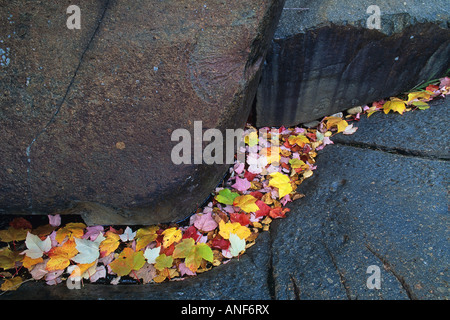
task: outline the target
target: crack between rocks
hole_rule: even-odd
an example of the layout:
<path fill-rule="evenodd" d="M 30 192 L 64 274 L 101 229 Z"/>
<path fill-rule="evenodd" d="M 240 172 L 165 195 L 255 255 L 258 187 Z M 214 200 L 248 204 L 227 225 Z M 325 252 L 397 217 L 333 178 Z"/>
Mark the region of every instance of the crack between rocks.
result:
<path fill-rule="evenodd" d="M 74 82 L 78 72 L 83 62 L 84 57 L 97 33 L 104 18 L 106 12 L 109 6 L 110 0 L 107 0 L 100 18 L 94 31 L 86 47 L 83 51 L 80 57 L 78 64 L 76 68 L 69 84 L 61 101 L 57 106 L 56 110 L 50 119 L 46 124 L 43 129 L 38 132 L 26 149 L 27 163 L 27 183 L 29 194 L 28 198 L 29 206 L 29 210 L 33 210 L 33 203 L 31 171 L 31 149 L 33 145 L 37 140 L 47 129 L 55 120 L 61 109 L 67 97 Z"/>
<path fill-rule="evenodd" d="M 344 274 L 339 268 L 337 264 L 335 256 L 331 252 L 326 244 L 327 243 L 322 242 L 323 245 L 326 251 L 330 257 L 335 268 L 340 278 L 340 281 L 343 286 L 345 290 L 346 294 L 348 300 L 352 300 L 350 288 L 344 275 Z"/>
<path fill-rule="evenodd" d="M 387 260 L 387 259 L 375 251 L 370 245 L 366 244 L 366 248 L 377 258 L 382 262 L 386 270 L 392 273 L 394 276 L 399 282 L 405 291 L 407 295 L 410 300 L 418 300 L 417 296 L 414 293 L 403 277 L 399 274 Z"/>
<path fill-rule="evenodd" d="M 353 142 L 333 141 L 337 145 L 341 145 L 355 148 L 372 150 L 382 152 L 399 155 L 408 157 L 419 158 L 429 160 L 434 160 L 448 162 L 450 159 L 434 155 L 431 155 L 421 151 L 404 149 L 400 148 L 382 146 L 361 142 Z"/>
<path fill-rule="evenodd" d="M 276 300 L 276 295 L 275 280 L 273 262 L 273 238 L 271 230 L 268 230 L 269 236 L 269 263 L 267 273 L 267 279 L 266 279 L 269 292 L 269 293 L 271 300 Z"/>
<path fill-rule="evenodd" d="M 291 273 L 290 275 L 290 279 L 293 286 L 294 292 L 295 300 L 301 300 L 300 298 L 301 292 L 299 287 L 295 279 Z"/>

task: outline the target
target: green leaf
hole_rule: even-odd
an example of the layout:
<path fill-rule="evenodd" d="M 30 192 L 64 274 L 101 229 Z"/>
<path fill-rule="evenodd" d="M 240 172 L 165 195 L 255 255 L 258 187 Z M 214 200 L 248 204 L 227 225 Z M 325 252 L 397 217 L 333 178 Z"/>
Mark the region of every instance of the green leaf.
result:
<path fill-rule="evenodd" d="M 171 256 L 167 256 L 164 254 L 160 254 L 155 260 L 155 268 L 160 271 L 166 268 L 168 268 L 172 267 L 173 261 L 173 257 Z"/>
<path fill-rule="evenodd" d="M 232 192 L 228 189 L 223 189 L 221 190 L 220 190 L 218 195 L 216 195 L 216 200 L 221 203 L 229 205 L 233 205 L 233 202 L 236 197 L 240 195 L 239 194 L 235 192 Z"/>
<path fill-rule="evenodd" d="M 195 244 L 194 240 L 191 238 L 187 238 L 189 239 L 185 239 L 177 245 L 175 247 L 173 254 L 173 258 L 185 258 L 185 264 L 191 271 L 196 272 L 202 261 L 204 259 L 210 262 L 214 261 L 213 260 L 213 253 L 210 247 L 204 243 Z"/>
<path fill-rule="evenodd" d="M 417 108 L 421 110 L 425 110 L 431 107 L 425 102 L 421 101 L 415 101 L 411 103 L 413 104 L 412 105 L 416 106 Z"/>

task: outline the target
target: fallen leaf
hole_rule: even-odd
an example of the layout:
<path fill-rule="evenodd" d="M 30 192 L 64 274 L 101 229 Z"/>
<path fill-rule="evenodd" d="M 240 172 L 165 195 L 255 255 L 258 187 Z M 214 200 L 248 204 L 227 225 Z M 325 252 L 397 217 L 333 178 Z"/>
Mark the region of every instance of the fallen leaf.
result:
<path fill-rule="evenodd" d="M 120 236 L 112 231 L 109 231 L 105 233 L 106 238 L 100 243 L 99 248 L 101 254 L 101 258 L 107 256 L 113 252 L 117 249 L 120 243 Z"/>
<path fill-rule="evenodd" d="M 208 213 L 204 214 L 197 214 L 194 224 L 195 228 L 204 232 L 208 232 L 213 230 L 217 228 L 218 224 L 217 223 L 213 218 L 211 213 Z"/>
<path fill-rule="evenodd" d="M 124 242 L 131 241 L 133 241 L 135 236 L 136 236 L 136 232 L 132 232 L 131 228 L 127 226 L 123 234 L 120 235 L 120 240 Z"/>
<path fill-rule="evenodd" d="M 173 257 L 171 256 L 167 256 L 164 254 L 160 254 L 155 260 L 155 268 L 160 271 L 166 268 L 168 268 L 172 267 L 173 261 Z"/>
<path fill-rule="evenodd" d="M 97 260 L 100 255 L 99 246 L 101 242 L 105 239 L 102 235 L 99 235 L 95 241 L 91 241 L 86 239 L 75 238 L 76 249 L 79 253 L 71 259 L 73 261 L 80 264 L 90 264 Z"/>
<path fill-rule="evenodd" d="M 0 268 L 7 270 L 15 267 L 15 262 L 19 261 L 24 257 L 18 253 L 20 252 L 12 251 L 7 247 L 0 250 Z"/>
<path fill-rule="evenodd" d="M 173 253 L 173 258 L 185 258 L 184 264 L 193 272 L 196 272 L 201 263 L 203 259 L 212 263 L 213 259 L 213 254 L 211 249 L 206 243 L 201 243 L 195 244 L 195 241 L 191 238 L 182 240 L 179 244 L 177 244 Z"/>
<path fill-rule="evenodd" d="M 219 191 L 218 195 L 215 196 L 216 200 L 221 203 L 229 205 L 232 205 L 234 200 L 239 194 L 235 192 L 231 192 L 231 190 L 226 188 Z"/>
<path fill-rule="evenodd" d="M 383 109 L 384 113 L 386 114 L 390 112 L 391 111 L 403 114 L 406 108 L 405 101 L 402 100 L 397 98 L 394 98 L 390 101 L 388 101 L 384 104 Z"/>
<path fill-rule="evenodd" d="M 22 284 L 23 280 L 21 277 L 17 276 L 10 279 L 5 279 L 5 280 L 0 287 L 0 290 L 5 291 L 11 291 L 15 290 Z"/>
<path fill-rule="evenodd" d="M 283 198 L 286 195 L 293 191 L 292 187 L 290 183 L 290 178 L 286 175 L 283 174 L 279 172 L 275 172 L 269 175 L 272 177 L 269 182 L 269 186 L 272 186 L 278 188 L 279 198 Z"/>
<path fill-rule="evenodd" d="M 245 246 L 246 242 L 245 239 L 240 238 L 239 236 L 233 233 L 230 233 L 229 239 L 230 241 L 230 248 L 229 248 L 231 255 L 235 257 L 240 255 L 242 251 L 245 251 Z"/>
<path fill-rule="evenodd" d="M 124 250 L 120 253 L 118 257 L 109 264 L 110 267 L 113 272 L 120 276 L 125 276 L 134 270 L 136 271 L 143 267 L 145 263 L 145 259 L 142 251 L 135 251 L 130 248 L 124 248 Z"/>
<path fill-rule="evenodd" d="M 70 260 L 79 252 L 76 249 L 76 242 L 72 239 L 65 242 L 59 247 L 52 247 L 47 254 L 50 259 L 47 263 L 46 267 L 47 271 L 64 270 L 70 264 Z"/>
<path fill-rule="evenodd" d="M 46 237 L 45 240 L 42 240 L 37 236 L 28 232 L 25 242 L 27 248 L 24 252 L 25 255 L 32 259 L 36 259 L 42 257 L 44 253 L 48 252 L 51 248 L 51 240 L 49 236 Z"/>
<path fill-rule="evenodd" d="M 240 177 L 236 177 L 236 181 L 231 187 L 239 191 L 240 192 L 244 192 L 248 190 L 251 186 L 251 184 L 246 178 L 242 179 Z"/>
<path fill-rule="evenodd" d="M 163 238 L 163 246 L 167 248 L 168 247 L 173 243 L 176 242 L 180 241 L 182 237 L 182 231 L 179 229 L 175 227 L 174 227 L 166 229 L 162 232 Z"/>
<path fill-rule="evenodd" d="M 256 204 L 257 199 L 254 197 L 250 195 L 241 195 L 243 196 L 239 196 L 234 199 L 233 205 L 238 207 L 244 211 L 248 213 L 253 212 L 255 212 L 259 210 L 259 208 Z"/>
<path fill-rule="evenodd" d="M 83 223 L 68 223 L 68 224 L 57 230 L 55 239 L 60 245 L 67 236 L 69 240 L 75 238 L 73 237 L 82 238 L 86 225 Z"/>
<path fill-rule="evenodd" d="M 155 248 L 151 248 L 153 249 L 147 248 L 144 252 L 144 256 L 149 264 L 153 264 L 156 263 L 156 259 L 160 254 L 161 247 L 157 247 Z"/>
<path fill-rule="evenodd" d="M 231 233 L 233 233 L 237 235 L 242 239 L 244 239 L 251 235 L 251 232 L 249 228 L 241 225 L 240 223 L 236 222 L 234 223 L 230 222 L 224 223 L 222 220 L 219 225 L 219 234 L 225 239 L 229 239 L 230 232 Z"/>
<path fill-rule="evenodd" d="M 21 241 L 26 239 L 27 233 L 32 229 L 25 229 L 21 228 L 9 227 L 8 229 L 4 230 L 0 230 L 0 241 L 4 242 Z"/>
<path fill-rule="evenodd" d="M 136 247 L 136 251 L 138 251 L 145 247 L 152 242 L 156 240 L 157 236 L 158 236 L 156 232 L 159 230 L 159 226 L 148 226 L 150 227 L 141 228 L 136 231 L 136 240 L 137 238 Z"/>

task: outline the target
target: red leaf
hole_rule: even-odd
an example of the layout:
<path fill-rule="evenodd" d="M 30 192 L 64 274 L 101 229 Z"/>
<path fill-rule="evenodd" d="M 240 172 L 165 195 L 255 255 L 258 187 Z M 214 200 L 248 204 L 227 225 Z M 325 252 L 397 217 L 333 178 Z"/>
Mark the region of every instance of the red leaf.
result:
<path fill-rule="evenodd" d="M 259 191 L 254 191 L 249 194 L 256 198 L 260 200 L 263 196 L 263 194 Z"/>
<path fill-rule="evenodd" d="M 229 248 L 230 244 L 229 240 L 227 240 L 222 238 L 218 239 L 217 237 L 211 240 L 211 247 L 214 248 L 223 250 L 227 250 Z"/>
<path fill-rule="evenodd" d="M 244 176 L 247 180 L 251 182 L 257 175 L 258 174 L 254 174 L 248 171 L 245 171 Z"/>
<path fill-rule="evenodd" d="M 19 218 L 14 218 L 8 225 L 16 229 L 32 229 L 32 227 L 31 223 L 27 220 L 21 217 L 17 217 Z"/>
<path fill-rule="evenodd" d="M 231 222 L 238 222 L 243 226 L 247 226 L 250 222 L 249 218 L 246 214 L 242 213 L 232 213 L 231 215 L 230 213 L 230 218 Z"/>
<path fill-rule="evenodd" d="M 182 239 L 192 238 L 194 241 L 198 241 L 198 239 L 202 236 L 197 233 L 197 229 L 193 226 L 190 226 L 184 233 L 182 237 Z"/>
<path fill-rule="evenodd" d="M 160 254 L 165 254 L 166 256 L 170 256 L 172 255 L 175 248 L 175 243 L 173 243 L 168 247 L 166 248 L 162 246 L 161 249 Z"/>
<path fill-rule="evenodd" d="M 262 201 L 261 200 L 257 200 L 256 203 L 256 205 L 261 209 L 255 212 L 255 217 L 257 218 L 263 216 L 267 216 L 270 212 L 271 207 L 266 204 Z"/>
<path fill-rule="evenodd" d="M 285 208 L 277 207 L 270 210 L 269 216 L 274 219 L 279 218 L 284 218 L 286 213 L 290 211 L 290 209 L 289 208 Z"/>

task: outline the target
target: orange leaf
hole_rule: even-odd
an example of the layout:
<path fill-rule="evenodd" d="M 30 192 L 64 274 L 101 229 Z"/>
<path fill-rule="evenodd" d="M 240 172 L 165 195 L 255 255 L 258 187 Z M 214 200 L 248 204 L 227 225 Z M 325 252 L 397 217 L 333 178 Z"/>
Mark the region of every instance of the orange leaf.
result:
<path fill-rule="evenodd" d="M 56 234 L 55 238 L 58 243 L 62 243 L 63 240 L 67 237 L 71 240 L 75 237 L 80 238 L 83 236 L 86 225 L 82 223 L 68 223 L 67 225 L 57 231 Z"/>
<path fill-rule="evenodd" d="M 101 257 L 107 256 L 113 252 L 117 249 L 120 243 L 120 236 L 112 231 L 109 231 L 105 233 L 105 235 L 106 239 L 101 242 L 99 246 L 100 254 L 101 252 Z"/>
<path fill-rule="evenodd" d="M 76 244 L 73 239 L 65 242 L 62 246 L 58 247 L 54 247 L 48 252 L 49 260 L 47 263 L 46 268 L 49 271 L 61 270 L 66 268 L 70 263 L 70 259 L 74 257 L 78 252 L 76 249 Z"/>

